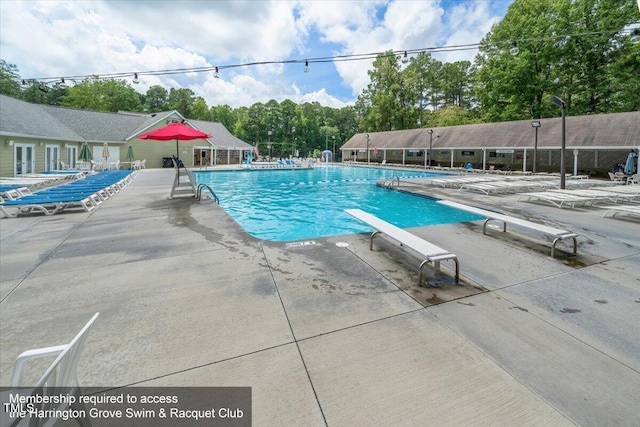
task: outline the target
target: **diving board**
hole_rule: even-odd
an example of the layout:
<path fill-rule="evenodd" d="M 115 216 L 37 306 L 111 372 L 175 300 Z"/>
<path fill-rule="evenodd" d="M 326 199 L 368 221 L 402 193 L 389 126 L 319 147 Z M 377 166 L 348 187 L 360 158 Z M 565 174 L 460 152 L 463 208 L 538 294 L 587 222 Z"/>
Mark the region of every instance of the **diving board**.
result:
<path fill-rule="evenodd" d="M 397 241 L 402 245 L 406 246 L 413 250 L 425 258 L 418 268 L 418 286 L 422 281 L 422 267 L 431 261 L 437 269 L 441 260 L 453 260 L 455 264 L 455 282 L 459 283 L 459 262 L 456 255 L 449 252 L 411 233 L 385 221 L 367 212 L 357 209 L 346 209 L 345 212 L 350 215 L 376 229 L 370 236 L 370 250 L 373 250 L 373 239 L 378 233 L 382 233 L 391 238 Z"/>
<path fill-rule="evenodd" d="M 507 224 L 508 223 L 534 230 L 554 237 L 551 248 L 551 256 L 553 259 L 555 247 L 558 241 L 569 238 L 573 239 L 573 253 L 577 255 L 577 242 L 576 240 L 577 234 L 569 231 L 548 226 L 522 219 L 467 205 L 447 200 L 439 200 L 437 203 L 480 215 L 486 217 L 483 227 L 483 234 L 486 234 L 487 223 L 492 220 L 503 221 L 503 232 L 506 232 Z"/>

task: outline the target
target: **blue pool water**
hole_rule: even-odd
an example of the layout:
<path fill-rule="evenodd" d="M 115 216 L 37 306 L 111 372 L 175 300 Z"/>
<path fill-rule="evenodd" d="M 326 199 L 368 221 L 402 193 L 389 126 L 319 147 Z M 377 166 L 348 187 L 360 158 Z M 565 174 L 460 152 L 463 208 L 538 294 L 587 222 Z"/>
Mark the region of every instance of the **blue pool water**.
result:
<path fill-rule="evenodd" d="M 383 179 L 434 176 L 438 175 L 417 171 L 403 171 L 384 168 L 366 168 L 321 165 L 312 169 L 292 170 L 272 170 L 194 171 L 195 182 L 209 184 L 220 200 L 220 206 L 252 236 L 268 241 L 292 241 L 372 231 L 369 227 L 345 213 L 343 209 L 360 208 L 402 228 L 460 222 L 478 219 L 478 216 L 435 203 L 434 199 L 381 188 L 375 185 L 376 181 Z"/>

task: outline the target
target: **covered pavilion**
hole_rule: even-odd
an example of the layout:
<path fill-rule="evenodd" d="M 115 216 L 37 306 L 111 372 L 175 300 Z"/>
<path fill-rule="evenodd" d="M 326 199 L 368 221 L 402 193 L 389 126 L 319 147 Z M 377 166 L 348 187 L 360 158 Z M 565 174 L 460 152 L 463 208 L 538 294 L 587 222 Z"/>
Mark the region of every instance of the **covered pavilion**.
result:
<path fill-rule="evenodd" d="M 455 168 L 471 163 L 475 169 L 492 170 L 532 171 L 535 157 L 538 172 L 558 172 L 560 168 L 560 158 L 562 142 L 562 118 L 545 118 L 543 119 L 466 125 L 356 134 L 341 147 L 343 161 L 444 167 Z M 619 163 L 624 164 L 630 150 L 640 150 L 640 112 L 630 112 L 566 117 L 565 150 L 566 170 L 576 175 L 580 173 L 604 175 Z M 540 123 L 536 128 L 534 122 Z"/>

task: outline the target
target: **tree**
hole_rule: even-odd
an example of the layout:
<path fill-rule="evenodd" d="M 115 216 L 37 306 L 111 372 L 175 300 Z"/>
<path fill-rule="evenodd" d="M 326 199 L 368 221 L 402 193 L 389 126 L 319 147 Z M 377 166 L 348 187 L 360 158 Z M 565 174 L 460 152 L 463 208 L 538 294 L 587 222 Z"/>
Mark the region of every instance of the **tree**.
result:
<path fill-rule="evenodd" d="M 567 114 L 588 114 L 610 111 L 610 106 L 616 103 L 614 98 L 624 92 L 616 82 L 616 64 L 621 64 L 626 47 L 618 31 L 640 18 L 634 0 L 515 0 L 510 6 L 503 20 L 494 26 L 489 34 L 482 40 L 476 62 L 475 92 L 480 102 L 485 121 L 501 121 L 545 117 L 557 115 L 557 108 L 549 102 L 550 95 L 559 95 L 567 104 Z M 509 53 L 515 42 L 519 51 L 516 55 Z M 630 78 L 633 67 L 623 73 Z"/>
<path fill-rule="evenodd" d="M 183 116 L 187 118 L 191 118 L 193 114 L 193 107 L 195 100 L 195 93 L 191 89 L 185 88 L 171 88 L 169 92 L 169 97 L 168 97 L 170 109 L 176 110 Z"/>
<path fill-rule="evenodd" d="M 144 110 L 149 113 L 154 113 L 166 111 L 170 109 L 169 104 L 169 94 L 167 90 L 161 86 L 157 85 L 153 85 L 147 90 L 145 99 Z"/>
<path fill-rule="evenodd" d="M 610 111 L 613 102 L 612 95 L 621 87 L 615 85 L 611 74 L 616 72 L 615 65 L 618 58 L 624 54 L 625 37 L 617 31 L 639 19 L 639 12 L 634 0 L 581 0 L 570 2 L 563 12 L 560 22 L 572 33 L 584 33 L 589 35 L 582 37 L 570 37 L 561 49 L 569 60 L 563 62 L 561 82 L 565 84 L 571 103 L 572 114 L 596 114 Z M 637 81 L 637 74 L 630 80 Z"/>
<path fill-rule="evenodd" d="M 611 101 L 609 105 L 609 111 L 614 112 L 640 111 L 640 79 L 637 77 L 640 76 L 640 43 L 635 45 L 624 41 L 620 48 L 619 55 L 613 60 L 611 70 Z"/>
<path fill-rule="evenodd" d="M 356 109 L 362 114 L 360 118 L 360 128 L 372 131 L 381 131 L 408 128 L 410 115 L 407 110 L 407 106 L 412 104 L 408 89 L 409 85 L 405 86 L 400 69 L 398 58 L 390 51 L 389 51 L 378 55 L 373 64 L 373 69 L 368 72 L 371 82 L 358 98 Z"/>
<path fill-rule="evenodd" d="M 60 105 L 67 107 L 100 111 L 116 112 L 121 110 L 128 111 L 141 111 L 142 107 L 139 95 L 129 84 L 126 80 L 108 79 L 102 79 L 97 76 L 87 79 L 68 88 L 66 95 L 62 96 Z"/>
<path fill-rule="evenodd" d="M 470 111 L 455 105 L 449 104 L 442 108 L 433 112 L 430 116 L 429 123 L 431 127 L 440 127 L 453 126 L 476 123 L 479 122 Z"/>
<path fill-rule="evenodd" d="M 0 94 L 2 94 L 16 98 L 20 98 L 21 93 L 20 88 L 20 84 L 21 82 L 18 68 L 16 65 L 7 63 L 5 60 L 0 59 Z"/>
<path fill-rule="evenodd" d="M 409 64 L 405 70 L 405 80 L 408 90 L 412 91 L 415 97 L 416 103 L 415 107 L 417 111 L 418 125 L 423 126 L 425 123 L 425 111 L 433 98 L 433 83 L 435 79 L 434 71 L 432 66 L 433 60 L 429 53 L 421 52 L 415 57 L 412 57 Z"/>
<path fill-rule="evenodd" d="M 61 88 L 59 84 L 57 84 L 52 87 L 43 83 L 33 80 L 28 80 L 21 91 L 20 97 L 25 101 L 37 104 L 54 105 L 61 105 L 62 97 L 67 94 L 67 88 Z"/>
<path fill-rule="evenodd" d="M 210 121 L 210 116 L 209 109 L 206 102 L 203 97 L 197 96 L 193 103 L 191 117 L 192 119 Z"/>
<path fill-rule="evenodd" d="M 210 107 L 209 112 L 209 116 L 211 121 L 218 122 L 222 124 L 231 132 L 233 132 L 237 121 L 237 115 L 229 105 L 224 105 L 220 106 Z"/>

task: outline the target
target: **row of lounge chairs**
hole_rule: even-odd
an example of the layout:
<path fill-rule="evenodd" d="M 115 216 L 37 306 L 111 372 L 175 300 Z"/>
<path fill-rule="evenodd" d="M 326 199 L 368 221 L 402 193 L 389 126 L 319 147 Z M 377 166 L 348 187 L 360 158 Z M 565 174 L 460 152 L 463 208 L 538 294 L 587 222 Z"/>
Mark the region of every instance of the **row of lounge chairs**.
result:
<path fill-rule="evenodd" d="M 504 194 L 531 191 L 536 191 L 559 187 L 559 180 L 556 178 L 551 178 L 549 174 L 537 175 L 515 176 L 500 176 L 485 174 L 480 175 L 462 176 L 453 176 L 444 178 L 423 180 L 425 184 L 443 187 L 479 192 L 489 195 L 496 194 Z M 594 184 L 592 180 L 576 178 L 571 178 L 567 181 L 567 185 L 571 187 L 580 187 L 596 185 L 615 185 L 618 184 L 605 181 L 598 181 Z"/>
<path fill-rule="evenodd" d="M 426 184 L 448 188 L 478 192 L 489 195 L 519 194 L 519 201 L 547 203 L 559 208 L 592 207 L 608 209 L 604 215 L 613 217 L 624 214 L 635 217 L 639 216 L 638 211 L 640 207 L 640 185 L 623 185 L 625 182 L 582 179 L 570 179 L 566 181 L 566 189 L 560 189 L 558 180 L 548 180 L 542 175 L 533 175 L 518 177 L 499 177 L 488 175 L 479 175 L 475 176 L 453 177 L 438 179 L 424 180 Z"/>
<path fill-rule="evenodd" d="M 584 189 L 553 189 L 543 192 L 522 194 L 519 199 L 521 201 L 539 201 L 551 204 L 559 208 L 568 207 L 573 208 L 577 206 L 585 207 L 603 204 L 633 203 L 640 202 L 640 186 L 616 186 L 614 187 L 592 187 Z"/>
<path fill-rule="evenodd" d="M 72 181 L 86 177 L 90 173 L 86 171 L 50 171 L 36 174 L 25 174 L 18 177 L 4 177 L 0 178 L 0 188 L 15 188 L 26 187 L 32 190 L 40 188 L 50 187 L 61 184 L 65 182 Z"/>
<path fill-rule="evenodd" d="M 137 172 L 129 170 L 111 170 L 90 175 L 83 179 L 73 181 L 34 192 L 26 187 L 9 190 L 3 193 L 7 200 L 0 195 L 0 211 L 7 217 L 15 217 L 19 215 L 40 212 L 46 215 L 52 215 L 69 208 L 79 208 L 87 212 L 91 212 L 100 206 L 106 200 L 120 191 L 130 183 L 135 176 Z"/>
<path fill-rule="evenodd" d="M 304 168 L 309 168 L 313 165 L 309 162 L 297 161 L 290 159 L 281 159 L 276 162 L 259 162 L 255 161 L 250 163 L 244 163 L 240 166 L 245 169 L 281 169 Z"/>

